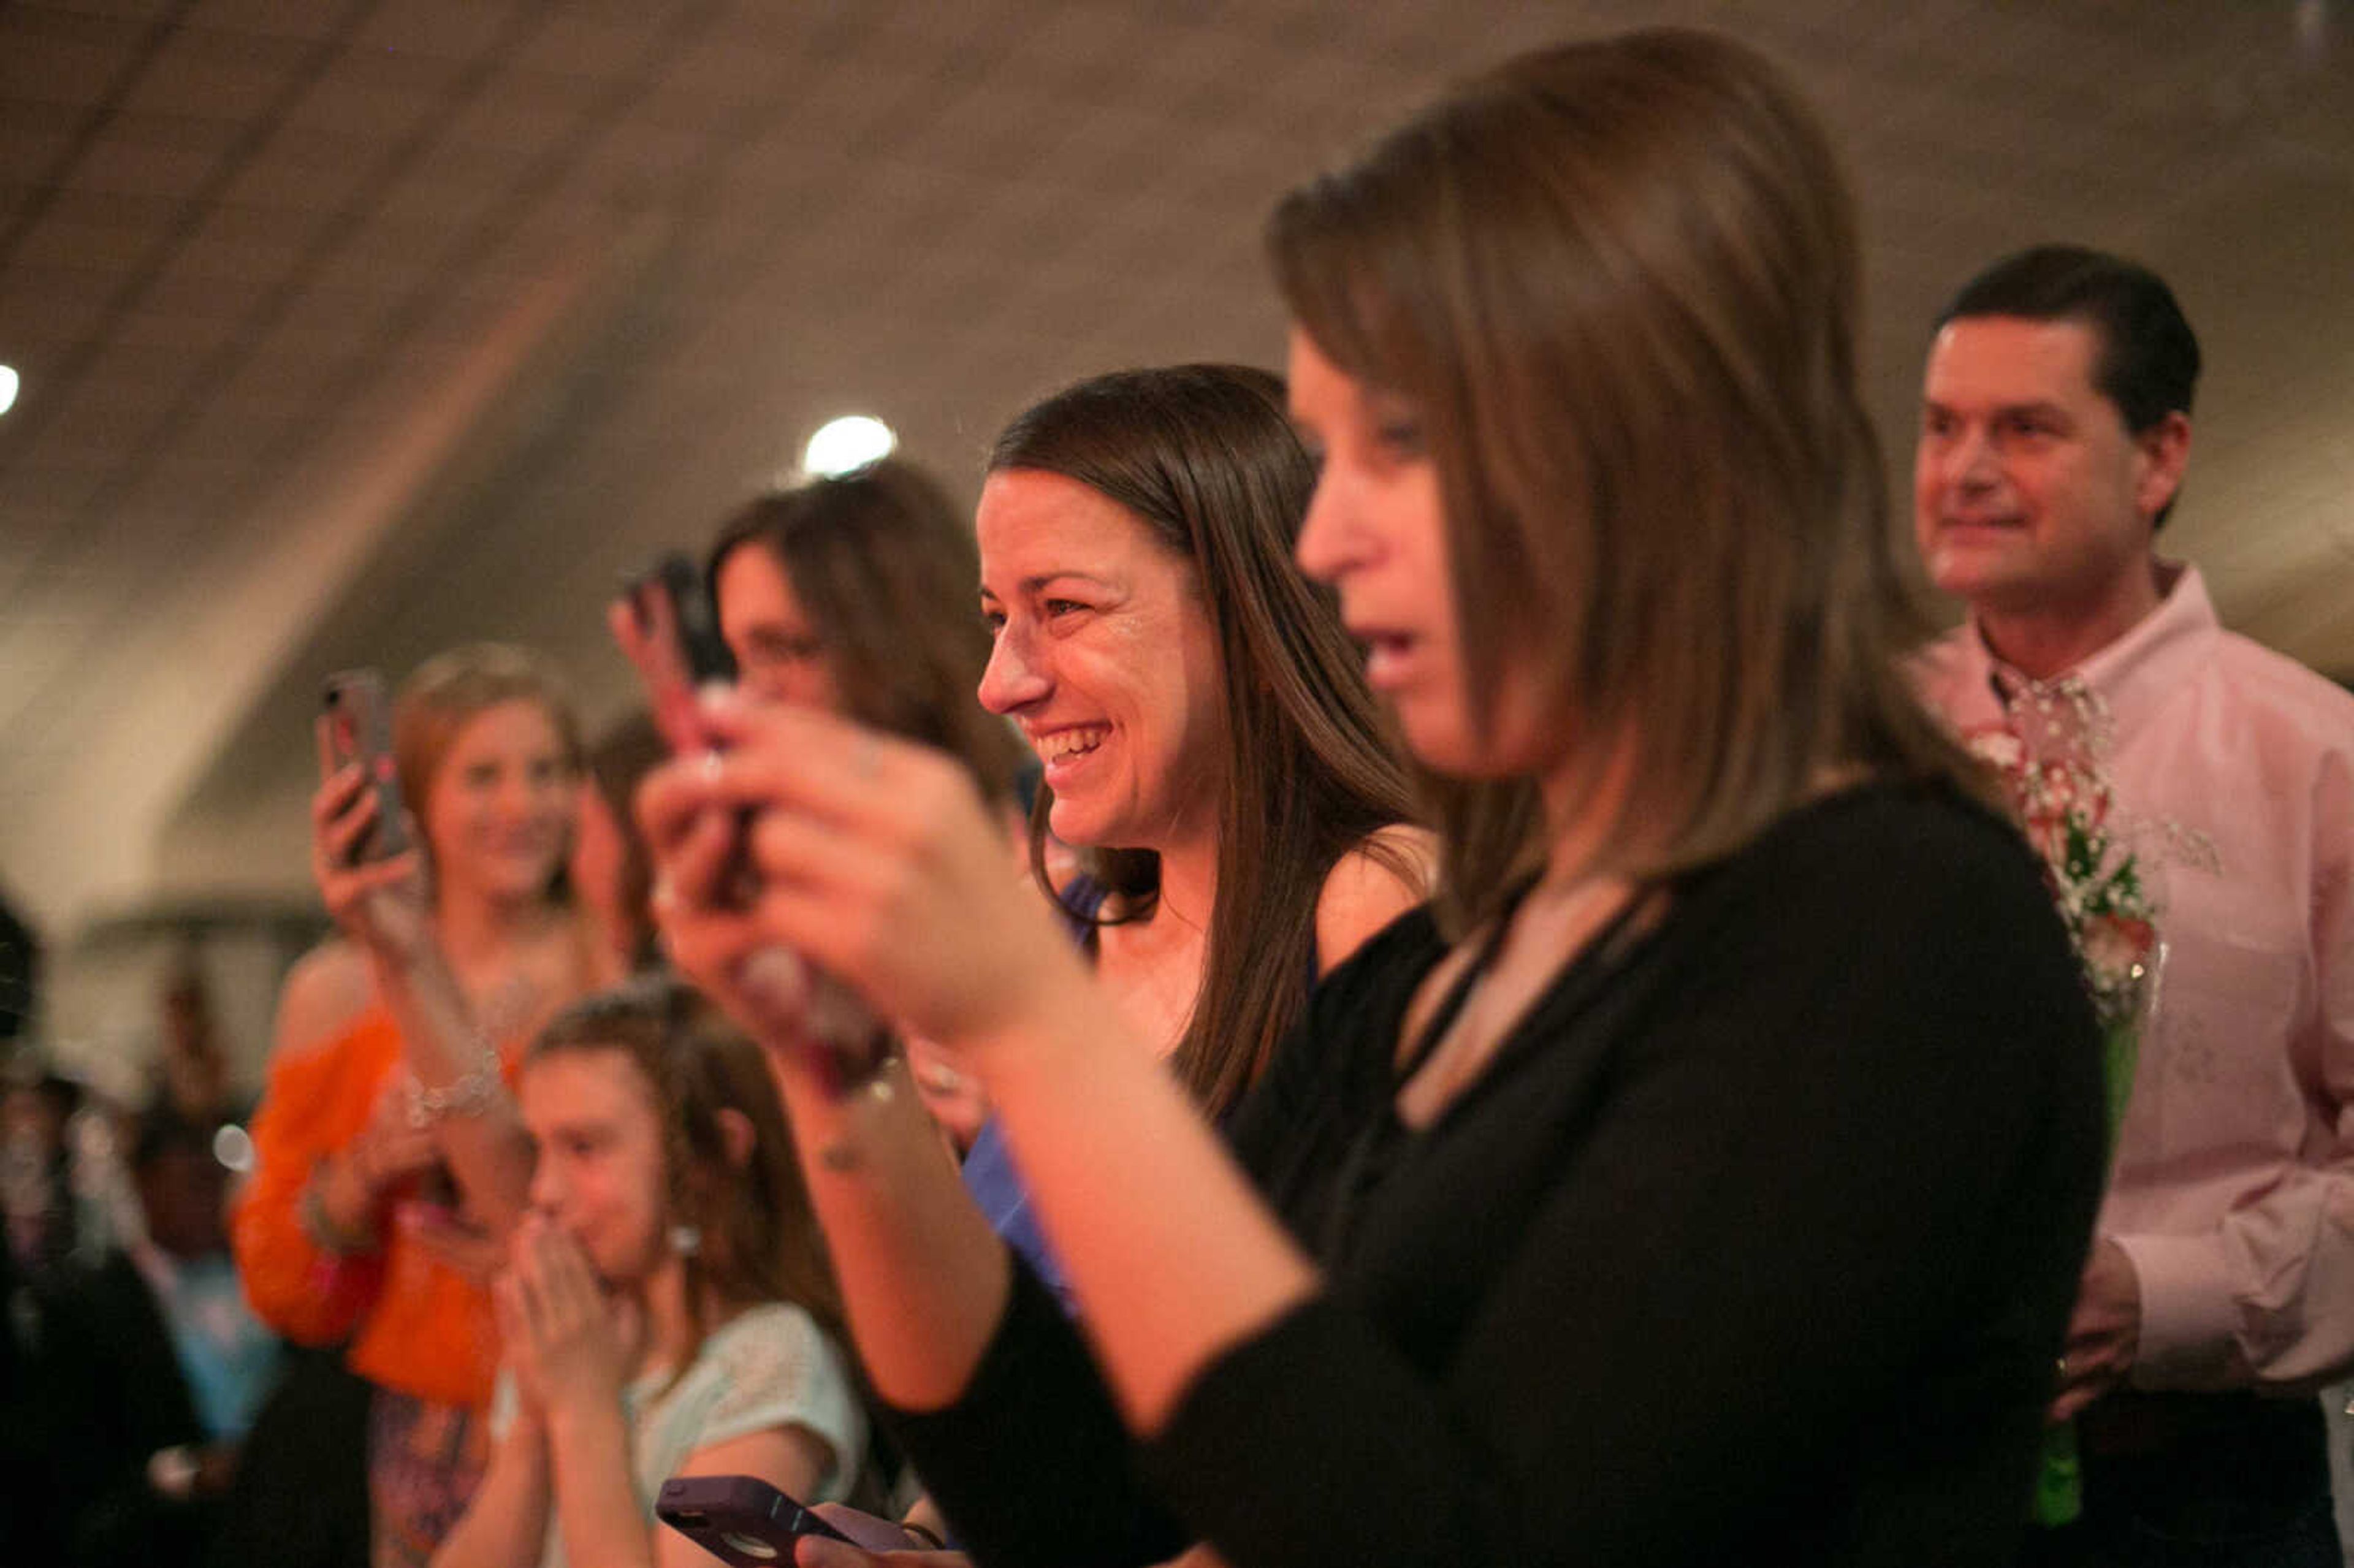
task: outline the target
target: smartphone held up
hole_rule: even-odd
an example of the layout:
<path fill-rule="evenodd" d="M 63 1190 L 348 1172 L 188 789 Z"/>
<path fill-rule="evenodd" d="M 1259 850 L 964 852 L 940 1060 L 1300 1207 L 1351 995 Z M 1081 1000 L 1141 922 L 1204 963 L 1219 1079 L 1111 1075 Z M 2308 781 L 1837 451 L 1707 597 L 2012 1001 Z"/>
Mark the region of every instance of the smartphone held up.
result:
<path fill-rule="evenodd" d="M 626 582 L 612 620 L 616 637 L 639 674 L 658 728 L 674 754 L 693 755 L 708 748 L 710 743 L 695 715 L 695 693 L 705 685 L 732 683 L 735 673 L 733 659 L 721 634 L 716 607 L 698 570 L 683 556 L 674 552 L 663 555 L 650 570 Z"/>
<path fill-rule="evenodd" d="M 732 683 L 736 667 L 720 630 L 716 607 L 702 574 L 684 556 L 672 552 L 626 585 L 610 620 L 616 639 L 640 675 L 657 727 L 676 756 L 706 755 L 717 743 L 700 720 L 696 693 L 706 685 Z M 780 948 L 756 953 L 754 962 L 794 968 L 806 981 L 805 1033 L 829 1048 L 837 1069 L 854 1082 L 871 1077 L 891 1048 L 891 1035 L 864 1001 L 841 982 Z M 757 889 L 757 874 L 748 862 L 742 841 L 746 820 L 737 821 L 737 845 L 725 874 L 734 904 L 748 903 Z"/>
<path fill-rule="evenodd" d="M 330 675 L 323 687 L 321 722 L 323 770 L 331 774 L 355 763 L 360 764 L 375 800 L 374 821 L 351 847 L 350 863 L 386 860 L 407 852 L 409 841 L 390 734 L 390 701 L 384 677 L 375 669 L 356 669 Z"/>

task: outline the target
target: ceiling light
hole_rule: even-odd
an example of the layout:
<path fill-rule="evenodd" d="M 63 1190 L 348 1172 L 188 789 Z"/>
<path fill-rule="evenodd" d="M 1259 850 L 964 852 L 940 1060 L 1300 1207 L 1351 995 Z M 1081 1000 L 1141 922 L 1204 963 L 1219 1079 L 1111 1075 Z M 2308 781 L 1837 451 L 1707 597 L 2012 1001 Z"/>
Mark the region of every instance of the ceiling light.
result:
<path fill-rule="evenodd" d="M 896 447 L 896 435 L 883 421 L 862 414 L 832 418 L 810 438 L 801 462 L 805 472 L 815 477 L 836 478 L 863 468 L 888 455 Z"/>
<path fill-rule="evenodd" d="M 20 385 L 20 376 L 14 368 L 5 365 L 0 365 L 0 414 L 4 414 L 15 404 Z"/>
<path fill-rule="evenodd" d="M 238 1173 L 249 1173 L 255 1168 L 256 1155 L 252 1140 L 243 1127 L 232 1123 L 221 1126 L 216 1132 L 213 1141 L 213 1150 L 216 1160 L 226 1168 Z"/>

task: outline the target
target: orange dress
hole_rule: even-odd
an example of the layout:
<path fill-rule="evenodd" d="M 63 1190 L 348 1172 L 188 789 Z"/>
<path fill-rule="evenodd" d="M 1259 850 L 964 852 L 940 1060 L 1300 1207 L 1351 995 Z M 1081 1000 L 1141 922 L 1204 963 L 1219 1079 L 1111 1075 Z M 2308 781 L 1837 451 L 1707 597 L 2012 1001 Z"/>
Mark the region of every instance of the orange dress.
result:
<path fill-rule="evenodd" d="M 487 1291 L 429 1255 L 398 1224 L 383 1225 L 376 1252 L 345 1255 L 321 1247 L 302 1219 L 302 1199 L 319 1160 L 347 1146 L 364 1128 L 389 1076 L 402 1070 L 403 1044 L 388 1012 L 378 1002 L 334 1040 L 275 1058 L 253 1130 L 258 1169 L 237 1203 L 232 1224 L 233 1245 L 249 1298 L 258 1315 L 292 1340 L 319 1346 L 350 1340 L 347 1362 L 356 1373 L 380 1387 L 441 1405 L 482 1407 L 490 1398 L 500 1343 Z"/>

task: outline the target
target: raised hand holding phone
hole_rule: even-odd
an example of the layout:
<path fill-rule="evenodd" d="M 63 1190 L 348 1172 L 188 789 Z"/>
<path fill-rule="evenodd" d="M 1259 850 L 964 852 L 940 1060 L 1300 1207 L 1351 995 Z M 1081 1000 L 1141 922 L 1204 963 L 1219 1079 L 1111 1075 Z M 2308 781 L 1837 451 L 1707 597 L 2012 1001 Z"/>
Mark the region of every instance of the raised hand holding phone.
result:
<path fill-rule="evenodd" d="M 383 958 L 403 959 L 429 938 L 429 900 L 421 858 L 414 846 L 390 752 L 383 683 L 374 671 L 356 671 L 331 677 L 314 729 L 322 781 L 311 802 L 313 875 L 332 918 L 353 939 Z"/>
<path fill-rule="evenodd" d="M 657 726 L 674 753 L 685 758 L 711 749 L 713 743 L 697 716 L 695 696 L 699 688 L 733 684 L 734 663 L 721 635 L 711 599 L 694 567 L 682 556 L 673 553 L 664 555 L 650 571 L 630 581 L 609 612 L 609 623 L 616 641 L 639 673 Z"/>
<path fill-rule="evenodd" d="M 732 684 L 733 668 L 708 591 L 693 565 L 673 552 L 631 583 L 609 610 L 609 627 L 641 677 L 656 725 L 675 754 L 687 758 L 715 758 L 726 741 L 705 720 L 699 692 Z M 806 964 L 798 953 L 770 942 L 748 942 L 735 929 L 730 955 L 717 965 L 724 976 L 674 950 L 673 956 L 688 972 L 726 981 L 712 989 L 763 1037 L 790 1032 L 820 1048 L 815 1064 L 839 1086 L 871 1079 L 889 1054 L 891 1036 L 863 1001 L 838 981 Z M 711 811 L 696 818 L 687 861 L 667 868 L 654 893 L 657 917 L 668 916 L 684 900 L 729 925 L 729 916 L 741 922 L 758 888 L 745 853 L 749 818 L 743 812 Z"/>
<path fill-rule="evenodd" d="M 824 969 L 850 980 L 907 1033 L 934 1041 L 960 1069 L 974 1051 L 1026 1034 L 1020 1015 L 1060 991 L 1091 989 L 1086 967 L 1033 889 L 1006 876 L 1003 832 L 961 764 L 940 752 L 817 709 L 758 704 L 731 694 L 705 702 L 701 718 L 722 744 L 706 763 L 667 766 L 641 789 L 637 811 L 653 857 L 674 893 L 663 924 L 678 962 L 699 979 L 734 984 L 733 968 L 758 944 L 788 944 Z M 747 856 L 759 872 L 756 903 L 722 906 L 720 882 L 737 812 L 754 810 Z"/>
<path fill-rule="evenodd" d="M 359 766 L 373 796 L 375 808 L 368 828 L 346 847 L 352 862 L 390 860 L 408 851 L 410 842 L 390 737 L 390 701 L 383 676 L 374 669 L 355 669 L 329 676 L 323 687 L 320 728 L 323 777 L 352 764 Z"/>

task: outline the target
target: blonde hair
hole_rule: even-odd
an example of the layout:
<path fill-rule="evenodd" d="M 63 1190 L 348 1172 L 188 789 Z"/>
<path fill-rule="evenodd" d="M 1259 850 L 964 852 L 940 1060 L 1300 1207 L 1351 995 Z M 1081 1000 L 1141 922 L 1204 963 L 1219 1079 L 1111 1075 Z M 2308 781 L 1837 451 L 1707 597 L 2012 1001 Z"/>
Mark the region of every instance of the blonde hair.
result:
<path fill-rule="evenodd" d="M 516 645 L 484 642 L 456 647 L 427 660 L 402 683 L 395 701 L 391 723 L 392 743 L 400 789 L 408 808 L 421 819 L 429 790 L 456 737 L 470 721 L 487 710 L 514 701 L 528 701 L 542 708 L 557 732 L 567 770 L 577 776 L 583 767 L 583 747 L 578 717 L 561 678 L 540 654 Z M 561 895 L 566 885 L 560 866 L 549 890 Z M 429 861 L 430 842 L 423 845 Z"/>

